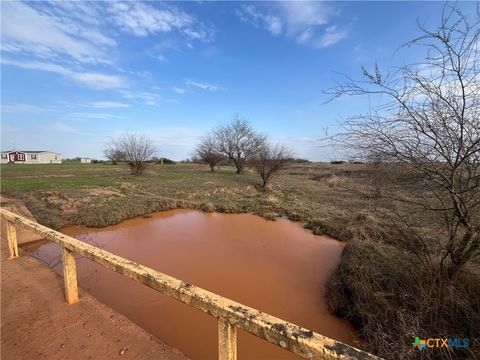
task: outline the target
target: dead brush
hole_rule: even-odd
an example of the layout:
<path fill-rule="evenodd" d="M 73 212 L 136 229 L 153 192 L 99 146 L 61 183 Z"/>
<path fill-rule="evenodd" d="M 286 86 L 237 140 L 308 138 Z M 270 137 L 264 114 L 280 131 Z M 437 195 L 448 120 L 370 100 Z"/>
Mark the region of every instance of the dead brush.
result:
<path fill-rule="evenodd" d="M 416 257 L 395 247 L 363 241 L 348 243 L 343 254 L 343 261 L 328 283 L 327 299 L 333 312 L 349 320 L 358 329 L 363 349 L 388 359 L 475 359 L 475 354 L 479 353 L 480 319 L 480 281 L 478 273 L 460 273 L 452 282 L 440 277 L 439 273 L 425 268 Z M 428 349 L 421 352 L 411 345 L 415 337 L 423 339 L 433 337 L 470 338 L 470 345 L 469 349 Z"/>

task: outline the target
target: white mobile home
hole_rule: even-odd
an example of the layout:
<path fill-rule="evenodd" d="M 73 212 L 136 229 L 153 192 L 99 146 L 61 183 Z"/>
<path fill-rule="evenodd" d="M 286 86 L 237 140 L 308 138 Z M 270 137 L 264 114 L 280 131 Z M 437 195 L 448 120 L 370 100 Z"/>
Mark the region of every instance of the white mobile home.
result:
<path fill-rule="evenodd" d="M 80 158 L 80 162 L 83 163 L 91 163 L 92 161 L 92 159 L 90 158 L 82 158 L 84 157 Z"/>
<path fill-rule="evenodd" d="M 24 164 L 61 164 L 61 154 L 49 151 L 32 151 L 13 150 L 9 151 L 1 151 L 0 163 L 5 164 L 5 163 Z"/>

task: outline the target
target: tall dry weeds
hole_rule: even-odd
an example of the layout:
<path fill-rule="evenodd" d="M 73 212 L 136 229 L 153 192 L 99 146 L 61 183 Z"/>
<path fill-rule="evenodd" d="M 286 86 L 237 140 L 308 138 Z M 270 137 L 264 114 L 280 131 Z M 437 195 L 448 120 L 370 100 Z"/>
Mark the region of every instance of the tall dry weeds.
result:
<path fill-rule="evenodd" d="M 332 310 L 337 314 L 349 320 L 358 330 L 364 349 L 387 359 L 475 359 L 480 352 L 480 280 L 478 272 L 462 272 L 452 281 L 440 286 L 439 274 L 423 266 L 416 256 L 392 246 L 363 241 L 350 243 L 346 246 L 341 264 L 328 283 L 327 298 Z M 421 352 L 411 344 L 415 337 L 425 338 L 470 338 L 470 345 L 469 349 L 426 349 Z"/>

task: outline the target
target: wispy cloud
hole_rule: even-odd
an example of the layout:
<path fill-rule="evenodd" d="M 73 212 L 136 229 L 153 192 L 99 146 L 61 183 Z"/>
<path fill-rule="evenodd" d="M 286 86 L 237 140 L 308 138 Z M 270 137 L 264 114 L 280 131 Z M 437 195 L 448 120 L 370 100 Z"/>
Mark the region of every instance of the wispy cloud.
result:
<path fill-rule="evenodd" d="M 26 2 L 15 1 L 2 3 L 2 44 L 5 50 L 11 52 L 27 52 L 39 57 L 66 56 L 73 60 L 83 63 L 110 63 L 107 51 L 118 44 L 115 38 L 118 34 L 116 30 L 140 37 L 162 33 L 169 33 L 178 32 L 190 41 L 195 40 L 207 42 L 213 40 L 214 32 L 213 26 L 202 21 L 170 4 L 143 2 L 82 2 L 78 1 L 70 2 Z"/>
<path fill-rule="evenodd" d="M 187 90 L 183 88 L 179 87 L 173 87 L 172 90 L 176 93 L 180 94 L 184 94 Z"/>
<path fill-rule="evenodd" d="M 322 48 L 330 46 L 344 39 L 349 35 L 347 29 L 341 29 L 336 25 L 327 26 L 337 12 L 332 6 L 323 2 L 284 1 L 280 2 L 268 3 L 259 5 L 247 4 L 242 5 L 236 12 L 239 18 L 243 21 L 258 27 L 267 29 L 272 35 L 284 35 L 295 40 L 296 42 L 318 48 Z"/>
<path fill-rule="evenodd" d="M 363 44 L 357 44 L 353 49 L 353 60 L 356 62 L 366 62 L 366 61 L 370 60 L 370 54 L 364 46 Z"/>
<path fill-rule="evenodd" d="M 125 108 L 130 107 L 130 104 L 120 103 L 121 102 L 105 101 L 96 101 L 98 102 L 93 102 L 86 105 L 88 106 L 96 108 Z"/>
<path fill-rule="evenodd" d="M 141 91 L 121 90 L 122 96 L 126 99 L 133 100 L 140 103 L 151 106 L 158 106 L 162 103 L 166 103 L 179 104 L 180 102 L 176 99 L 169 98 L 165 98 L 157 92 L 147 91 Z"/>
<path fill-rule="evenodd" d="M 314 45 L 319 48 L 327 47 L 337 43 L 338 42 L 346 38 L 347 38 L 348 34 L 346 30 L 339 30 L 336 25 L 332 25 L 334 26 L 327 27 L 324 34 L 317 38 Z"/>
<path fill-rule="evenodd" d="M 145 74 L 125 72 L 117 62 L 120 57 L 119 39 L 123 34 L 138 37 L 169 35 L 173 40 L 162 39 L 179 43 L 189 44 L 195 41 L 206 42 L 212 41 L 215 33 L 213 26 L 180 9 L 173 5 L 156 2 L 84 2 L 78 1 L 66 2 L 48 1 L 37 2 L 7 1 L 2 3 L 1 21 L 2 25 L 1 39 L 2 63 L 26 69 L 52 72 L 67 77 L 77 83 L 95 89 L 117 89 L 127 87 L 126 76 L 141 77 Z M 166 57 L 156 54 L 159 61 L 167 61 Z"/>
<path fill-rule="evenodd" d="M 125 79 L 118 75 L 106 74 L 102 73 L 74 71 L 74 70 L 62 65 L 49 63 L 38 61 L 33 61 L 13 60 L 6 58 L 2 58 L 1 63 L 5 65 L 11 65 L 30 70 L 37 70 L 55 73 L 62 75 L 79 84 L 95 89 L 117 89 L 127 87 Z"/>
<path fill-rule="evenodd" d="M 115 75 L 104 74 L 98 73 L 79 73 L 77 74 L 73 74 L 72 78 L 76 81 L 92 88 L 101 89 L 116 89 L 125 87 L 126 83 L 122 77 Z"/>
<path fill-rule="evenodd" d="M 205 82 L 201 82 L 190 80 L 186 80 L 185 83 L 188 86 L 196 87 L 205 90 L 214 92 L 223 90 L 224 91 L 229 90 L 225 88 L 218 85 Z"/>
<path fill-rule="evenodd" d="M 212 27 L 201 22 L 193 16 L 188 14 L 169 4 L 157 4 L 154 6 L 149 3 L 137 2 L 111 2 L 108 11 L 111 16 L 111 20 L 123 31 L 136 36 L 145 36 L 176 31 L 188 38 L 194 40 L 208 41 L 212 40 L 214 31 Z"/>
<path fill-rule="evenodd" d="M 11 65 L 30 70 L 37 70 L 56 73 L 62 75 L 71 75 L 73 72 L 65 67 L 60 65 L 56 64 L 47 63 L 39 61 L 35 61 L 13 60 L 8 58 L 2 57 L 1 63 L 5 65 Z"/>
<path fill-rule="evenodd" d="M 1 109 L 2 112 L 11 113 L 36 113 L 51 112 L 55 112 L 59 110 L 55 107 L 49 106 L 39 106 L 27 104 L 11 104 L 13 105 L 6 104 L 2 104 Z"/>
<path fill-rule="evenodd" d="M 81 112 L 77 112 L 73 113 L 70 113 L 62 117 L 65 120 L 81 121 L 84 120 L 106 120 L 125 119 L 125 117 L 120 115 L 105 113 L 82 112 Z"/>
<path fill-rule="evenodd" d="M 322 2 L 304 1 L 289 1 L 287 2 L 280 2 L 276 4 L 280 15 L 284 20 L 287 25 L 287 31 L 293 34 L 301 32 L 307 28 L 322 26 L 328 23 L 335 14 L 335 9 L 330 5 Z"/>
<path fill-rule="evenodd" d="M 34 114 L 43 113 L 55 113 L 55 116 L 64 120 L 72 120 L 76 121 L 83 120 L 101 120 L 124 119 L 126 118 L 120 115 L 107 113 L 89 112 L 73 112 L 67 111 L 64 107 L 50 106 L 39 106 L 27 104 L 12 104 L 14 105 L 5 104 L 1 106 L 1 111 L 7 113 L 36 113 Z M 63 103 L 63 105 L 67 105 L 71 107 L 80 107 L 105 108 L 123 108 L 128 107 L 131 105 L 116 102 L 104 101 L 100 101 L 98 102 L 94 102 L 81 105 L 79 104 Z"/>
<path fill-rule="evenodd" d="M 69 19 L 68 14 L 62 7 L 54 8 L 48 5 L 43 6 L 44 11 L 40 11 L 33 6 L 40 6 L 40 3 L 32 3 L 28 4 L 16 1 L 14 2 L 2 2 L 2 46 L 2 50 L 9 52 L 27 54 L 34 57 L 41 58 L 60 59 L 73 61 L 81 63 L 109 63 L 101 49 L 115 45 L 115 41 L 101 33 L 98 28 L 86 27 L 81 21 Z"/>
<path fill-rule="evenodd" d="M 87 135 L 91 134 L 80 129 L 64 123 L 62 122 L 52 122 L 48 127 L 49 130 L 58 133 L 58 132 L 63 133 L 81 135 Z"/>
<path fill-rule="evenodd" d="M 278 35 L 282 33 L 283 28 L 283 24 L 282 20 L 278 17 L 268 13 L 265 14 L 257 10 L 257 8 L 253 5 L 249 4 L 247 5 L 243 5 L 241 9 L 237 9 L 236 13 L 242 21 L 250 23 L 257 27 L 264 27 L 268 29 L 273 35 Z"/>
<path fill-rule="evenodd" d="M 141 91 L 137 91 L 123 90 L 125 91 L 121 91 L 123 98 L 139 101 L 147 105 L 156 106 L 158 106 L 162 99 L 161 95 L 157 93 L 151 92 Z"/>

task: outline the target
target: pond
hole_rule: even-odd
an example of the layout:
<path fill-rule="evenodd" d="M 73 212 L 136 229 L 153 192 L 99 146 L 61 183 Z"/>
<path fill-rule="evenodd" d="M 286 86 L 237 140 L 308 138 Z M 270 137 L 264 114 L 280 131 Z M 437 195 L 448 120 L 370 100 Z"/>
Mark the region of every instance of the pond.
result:
<path fill-rule="evenodd" d="M 255 215 L 207 213 L 189 210 L 174 210 L 154 214 L 146 218 L 137 218 L 125 221 L 120 224 L 99 229 L 80 226 L 73 226 L 62 229 L 64 233 L 136 262 L 298 325 L 351 345 L 358 346 L 354 332 L 349 323 L 329 313 L 324 296 L 326 280 L 339 263 L 344 244 L 327 237 L 314 235 L 299 224 L 286 220 L 268 221 Z M 80 286 L 99 300 L 121 313 L 140 326 L 193 359 L 217 359 L 217 324 L 216 319 L 81 257 L 77 262 L 78 281 Z M 238 349 L 239 359 L 297 359 L 295 355 L 239 330 Z M 43 242 L 23 247 L 61 274 L 62 270 L 59 248 L 56 244 Z"/>

